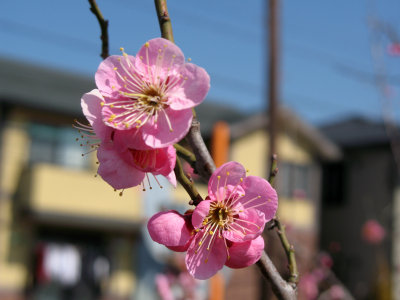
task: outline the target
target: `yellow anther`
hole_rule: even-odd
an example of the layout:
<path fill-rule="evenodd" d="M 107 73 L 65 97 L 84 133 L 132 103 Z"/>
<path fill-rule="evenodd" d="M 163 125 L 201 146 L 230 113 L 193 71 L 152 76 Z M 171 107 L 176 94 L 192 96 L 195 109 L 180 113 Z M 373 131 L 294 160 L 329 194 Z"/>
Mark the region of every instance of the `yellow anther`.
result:
<path fill-rule="evenodd" d="M 124 122 L 125 127 L 128 128 L 129 128 L 129 124 L 126 122 Z"/>
<path fill-rule="evenodd" d="M 124 52 L 124 48 L 122 47 L 120 47 L 120 51 L 123 52 Z"/>
<path fill-rule="evenodd" d="M 261 198 L 261 196 L 257 196 L 257 198 Z"/>
<path fill-rule="evenodd" d="M 195 229 L 196 232 L 199 232 L 201 230 L 199 229 Z"/>
<path fill-rule="evenodd" d="M 171 127 L 170 132 L 173 132 L 173 129 Z"/>
<path fill-rule="evenodd" d="M 186 60 L 189 62 L 192 60 L 190 57 Z"/>
<path fill-rule="evenodd" d="M 146 42 L 145 45 L 146 48 L 149 48 L 149 42 Z"/>
<path fill-rule="evenodd" d="M 246 173 L 250 172 L 248 171 L 250 170 L 246 169 Z"/>
<path fill-rule="evenodd" d="M 112 69 L 116 70 L 119 68 L 115 67 Z"/>
<path fill-rule="evenodd" d="M 207 263 L 208 261 L 208 257 L 207 260 L 206 258 L 204 262 Z M 206 249 L 209 250 L 209 248 Z"/>
<path fill-rule="evenodd" d="M 163 51 L 160 49 L 158 49 L 158 52 L 161 53 Z"/>
<path fill-rule="evenodd" d="M 143 60 L 143 56 L 140 56 L 140 59 Z"/>
<path fill-rule="evenodd" d="M 110 87 L 114 90 L 115 88 L 114 84 L 113 86 Z"/>
<path fill-rule="evenodd" d="M 202 241 L 201 240 L 198 244 L 200 247 L 202 245 Z"/>
<path fill-rule="evenodd" d="M 165 48 L 167 48 L 167 45 L 165 44 L 162 46 Z"/>
<path fill-rule="evenodd" d="M 218 175 L 217 178 L 220 179 L 222 177 Z"/>
<path fill-rule="evenodd" d="M 240 178 L 240 181 L 243 182 L 243 178 Z"/>
<path fill-rule="evenodd" d="M 210 230 L 209 233 L 211 235 L 215 234 L 214 233 L 214 232 Z"/>
<path fill-rule="evenodd" d="M 111 104 L 110 107 L 113 108 L 114 108 L 114 104 Z"/>
<path fill-rule="evenodd" d="M 115 119 L 116 115 L 114 114 L 113 114 L 109 117 L 108 122 L 111 122 Z"/>
<path fill-rule="evenodd" d="M 141 124 L 143 122 L 140 120 L 136 120 L 136 123 Z"/>
<path fill-rule="evenodd" d="M 119 56 L 117 59 L 120 63 L 121 59 Z"/>
<path fill-rule="evenodd" d="M 176 57 L 175 53 L 173 56 L 172 54 L 172 58 L 176 58 Z"/>
<path fill-rule="evenodd" d="M 229 170 L 228 172 L 227 170 L 226 175 L 228 175 L 229 177 L 230 173 Z"/>
<path fill-rule="evenodd" d="M 105 104 L 105 102 L 101 102 L 100 105 L 103 107 Z"/>

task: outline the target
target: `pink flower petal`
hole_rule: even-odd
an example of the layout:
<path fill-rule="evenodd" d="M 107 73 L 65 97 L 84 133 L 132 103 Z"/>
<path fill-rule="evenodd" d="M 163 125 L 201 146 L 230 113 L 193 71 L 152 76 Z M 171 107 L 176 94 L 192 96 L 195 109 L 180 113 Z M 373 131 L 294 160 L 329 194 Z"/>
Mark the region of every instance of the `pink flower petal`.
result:
<path fill-rule="evenodd" d="M 138 129 L 134 128 L 135 129 L 127 130 L 116 130 L 114 136 L 114 141 L 117 146 L 124 148 L 131 148 L 141 150 L 143 150 L 154 149 L 145 144 L 142 135 Z"/>
<path fill-rule="evenodd" d="M 171 184 L 176 188 L 177 184 L 176 176 L 174 171 L 172 170 L 169 174 L 165 175 L 164 175 Z"/>
<path fill-rule="evenodd" d="M 86 118 L 89 122 L 95 132 L 97 138 L 101 139 L 102 141 L 109 140 L 111 135 L 112 129 L 104 124 L 102 120 L 101 109 L 101 103 L 103 100 L 103 98 L 98 90 L 95 89 L 90 92 L 83 95 L 81 99 L 81 106 L 84 114 Z"/>
<path fill-rule="evenodd" d="M 245 191 L 245 196 L 239 200 L 245 209 L 254 208 L 261 211 L 265 214 L 266 222 L 272 219 L 275 215 L 277 210 L 278 204 L 278 197 L 276 191 L 272 187 L 267 180 L 256 176 L 247 176 L 241 185 Z"/>
<path fill-rule="evenodd" d="M 243 268 L 251 265 L 258 261 L 260 258 L 264 249 L 264 239 L 260 236 L 255 239 L 242 243 L 234 243 L 229 249 L 229 253 L 230 257 L 225 264 L 231 268 Z"/>
<path fill-rule="evenodd" d="M 173 43 L 168 40 L 161 38 L 157 38 L 150 40 L 144 45 L 142 46 L 137 55 L 136 67 L 144 73 L 147 69 L 144 65 L 153 66 L 157 65 L 163 69 L 171 68 L 172 69 L 176 68 L 180 68 L 185 62 L 184 56 L 180 48 Z M 159 57 L 163 57 L 160 59 Z"/>
<path fill-rule="evenodd" d="M 168 108 L 164 110 L 167 115 L 173 131 L 170 131 L 170 126 L 168 123 L 167 119 L 163 113 L 160 113 L 156 125 L 151 124 L 148 122 L 140 128 L 143 135 L 143 138 L 147 146 L 154 148 L 159 148 L 168 146 L 179 141 L 186 135 L 190 128 L 193 116 L 191 109 L 182 110 L 178 111 Z"/>
<path fill-rule="evenodd" d="M 157 169 L 156 174 L 160 174 L 166 176 L 172 172 L 173 172 L 176 162 L 176 151 L 174 147 L 172 146 L 167 146 L 169 147 L 156 149 L 156 151 L 160 151 L 157 155 Z"/>
<path fill-rule="evenodd" d="M 184 216 L 173 210 L 170 211 L 162 212 L 156 214 L 149 219 L 147 226 L 148 230 L 151 237 L 155 242 L 162 244 L 176 251 L 186 251 L 190 244 L 192 238 L 192 234 L 193 228 L 190 223 L 190 217 Z"/>
<path fill-rule="evenodd" d="M 190 108 L 197 105 L 201 103 L 206 96 L 209 90 L 210 86 L 210 78 L 208 74 L 204 69 L 193 64 L 186 63 L 184 69 L 183 75 L 185 79 L 183 86 L 169 92 L 169 96 L 171 104 L 171 108 L 177 110 Z M 178 97 L 174 96 L 177 95 Z"/>
<path fill-rule="evenodd" d="M 103 143 L 97 150 L 97 155 L 99 162 L 98 174 L 108 183 L 115 189 L 123 189 L 139 185 L 144 179 L 145 173 L 140 171 L 126 163 L 121 157 L 121 155 L 112 148 L 106 147 Z"/>
<path fill-rule="evenodd" d="M 230 185 L 235 186 L 240 183 L 241 178 L 246 178 L 246 172 L 244 168 L 240 163 L 234 162 L 228 162 L 218 168 L 212 175 L 209 181 L 208 188 L 208 192 L 211 199 L 217 199 L 221 201 L 224 199 L 218 199 L 217 195 L 217 189 L 223 187 Z M 220 179 L 217 178 L 220 177 Z"/>
<path fill-rule="evenodd" d="M 266 223 L 264 213 L 261 212 L 255 209 L 248 209 L 250 210 L 245 210 L 239 214 L 237 218 L 233 224 L 231 224 L 231 229 L 223 231 L 223 236 L 227 239 L 233 242 L 242 242 L 255 239 L 257 237 L 263 232 L 265 224 Z"/>
<path fill-rule="evenodd" d="M 224 239 L 219 238 L 215 235 L 211 235 L 206 232 L 202 231 L 197 234 L 195 239 L 192 242 L 189 248 L 185 259 L 187 268 L 189 272 L 194 278 L 199 279 L 207 279 L 214 275 L 222 268 L 226 261 L 227 257 L 227 253 L 226 248 L 224 243 Z M 206 234 L 205 240 L 203 241 L 202 246 L 199 246 L 199 242 L 202 240 L 203 234 Z M 209 250 L 207 250 L 208 245 L 210 245 Z M 210 243 L 211 238 L 213 238 L 212 242 Z"/>
<path fill-rule="evenodd" d="M 127 149 L 129 154 L 124 157 L 126 162 L 135 167 L 143 172 L 148 172 L 152 173 L 156 175 L 167 175 L 174 169 L 176 160 L 176 154 L 175 150 L 173 146 L 168 147 L 155 149 L 145 150 Z"/>
<path fill-rule="evenodd" d="M 195 229 L 196 228 L 200 228 L 204 219 L 208 214 L 210 209 L 210 205 L 212 201 L 208 200 L 203 200 L 205 201 L 202 201 L 198 204 L 193 212 L 192 219 L 192 223 Z"/>
<path fill-rule="evenodd" d="M 117 75 L 117 70 L 122 77 L 129 76 L 124 70 L 121 65 L 121 61 L 126 63 L 123 56 L 112 55 L 108 57 L 100 63 L 99 67 L 95 75 L 95 79 L 96 85 L 100 91 L 103 96 L 107 97 L 116 98 L 120 97 L 119 91 L 124 89 L 125 82 Z M 133 65 L 136 58 L 129 56 L 129 58 Z"/>

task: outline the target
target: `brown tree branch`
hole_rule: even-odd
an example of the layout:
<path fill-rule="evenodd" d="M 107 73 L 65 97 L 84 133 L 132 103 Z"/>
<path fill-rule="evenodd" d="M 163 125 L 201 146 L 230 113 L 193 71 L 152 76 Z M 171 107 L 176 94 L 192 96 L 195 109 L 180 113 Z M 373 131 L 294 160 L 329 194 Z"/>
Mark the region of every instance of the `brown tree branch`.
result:
<path fill-rule="evenodd" d="M 178 181 L 183 187 L 189 195 L 191 199 L 192 200 L 188 203 L 192 205 L 196 205 L 199 203 L 203 200 L 197 189 L 192 181 L 186 176 L 182 167 L 182 165 L 179 158 L 177 156 L 176 160 L 176 164 L 174 170 L 176 177 Z"/>
<path fill-rule="evenodd" d="M 95 0 L 88 0 L 90 4 L 90 8 L 91 12 L 95 15 L 99 23 L 101 31 L 101 35 L 100 38 L 102 42 L 102 50 L 100 56 L 104 59 L 106 59 L 109 55 L 109 49 L 108 28 L 108 20 L 105 20 Z"/>
<path fill-rule="evenodd" d="M 208 180 L 216 168 L 214 163 L 201 135 L 200 130 L 200 122 L 197 120 L 195 112 L 193 108 L 193 119 L 191 127 L 186 137 L 186 139 L 193 151 L 196 158 L 196 170 L 204 179 Z M 261 259 L 256 263 L 264 277 L 271 282 L 273 291 L 278 298 L 284 300 L 292 300 L 297 299 L 296 290 L 295 286 L 291 285 L 282 278 L 264 250 Z M 173 42 L 172 27 L 166 5 L 166 0 L 155 0 L 155 3 L 162 37 L 168 39 Z M 193 193 L 192 188 L 193 184 L 188 184 L 189 179 L 184 174 L 178 157 L 175 170 L 178 180 L 182 180 L 185 189 L 189 194 L 194 204 L 197 205 L 193 197 L 197 197 L 196 193 Z"/>
<path fill-rule="evenodd" d="M 268 256 L 264 251 L 260 259 L 256 264 L 259 268 L 264 277 L 268 280 L 271 284 L 272 289 L 278 299 L 293 300 L 297 299 L 296 289 L 290 284 L 283 279 L 276 268 L 273 263 Z"/>
<path fill-rule="evenodd" d="M 196 170 L 201 177 L 207 181 L 215 170 L 216 168 L 213 160 L 207 148 L 201 135 L 200 128 L 200 123 L 194 115 L 191 127 L 186 137 L 186 141 L 188 142 L 192 149 L 196 157 Z"/>

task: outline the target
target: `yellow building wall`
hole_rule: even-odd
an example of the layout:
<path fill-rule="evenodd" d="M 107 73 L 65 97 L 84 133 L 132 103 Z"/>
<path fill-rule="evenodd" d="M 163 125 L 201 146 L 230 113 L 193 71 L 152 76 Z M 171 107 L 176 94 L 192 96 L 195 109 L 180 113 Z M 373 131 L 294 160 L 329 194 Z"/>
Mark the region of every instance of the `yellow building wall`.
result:
<path fill-rule="evenodd" d="M 266 169 L 269 164 L 270 156 L 268 153 L 268 141 L 266 133 L 261 130 L 259 130 L 245 136 L 237 140 L 235 140 L 231 146 L 230 156 L 232 161 L 236 161 L 242 164 L 249 171 L 249 175 L 259 176 L 265 178 L 266 178 L 267 174 Z"/>
<path fill-rule="evenodd" d="M 30 206 L 32 210 L 49 213 L 59 213 L 83 217 L 88 216 L 92 218 L 101 218 L 132 222 L 139 222 L 143 217 L 142 213 L 141 190 L 137 188 L 128 189 L 124 191 L 122 196 L 100 178 L 95 178 L 93 172 L 87 171 L 68 169 L 53 165 L 47 164 L 36 164 L 31 171 L 31 177 L 33 181 L 32 187 L 29 194 L 31 195 Z"/>
<path fill-rule="evenodd" d="M 14 195 L 22 168 L 26 163 L 28 155 L 28 138 L 23 129 L 17 122 L 3 131 L 2 140 L 0 176 L 1 181 L 0 184 L 1 189 L 0 200 L 0 289 L 11 290 L 19 290 L 24 287 L 28 276 L 27 267 L 27 247 L 29 244 L 29 237 L 24 238 L 24 231 L 13 223 L 13 209 L 12 196 Z"/>
<path fill-rule="evenodd" d="M 27 178 L 29 185 L 19 187 L 21 176 L 28 163 L 30 140 L 26 130 L 27 115 L 23 113 L 11 116 L 14 121 L 9 122 L 2 132 L 0 178 L 1 193 L 0 198 L 0 290 L 18 293 L 23 292 L 30 277 L 29 271 L 32 246 L 32 230 L 15 218 L 14 196 L 19 188 L 29 197 L 21 200 L 33 211 L 44 213 L 53 213 L 69 215 L 76 217 L 86 217 L 138 223 L 143 220 L 143 211 L 141 199 L 141 190 L 137 188 L 123 191 L 123 197 L 99 177 L 94 177 L 95 171 L 94 158 L 90 158 L 93 162 L 93 170 L 88 171 L 69 169 L 49 164 L 36 164 L 28 170 L 29 174 Z M 129 250 L 115 253 L 119 268 L 114 269 L 108 284 L 108 289 L 112 294 L 128 298 L 135 286 L 135 276 L 130 263 L 132 247 L 131 243 L 123 248 Z"/>

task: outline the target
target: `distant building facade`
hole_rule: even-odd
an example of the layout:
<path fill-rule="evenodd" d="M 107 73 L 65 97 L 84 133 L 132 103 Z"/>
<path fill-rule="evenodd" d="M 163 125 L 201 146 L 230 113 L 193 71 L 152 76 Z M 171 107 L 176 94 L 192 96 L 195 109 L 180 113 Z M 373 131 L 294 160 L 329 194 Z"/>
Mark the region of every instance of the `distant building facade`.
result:
<path fill-rule="evenodd" d="M 400 153 L 396 153 L 396 148 L 391 147 L 396 140 L 391 140 L 383 123 L 360 118 L 350 118 L 324 126 L 320 129 L 341 148 L 343 153 L 343 159 L 335 163 L 324 165 L 323 196 L 321 218 L 321 248 L 331 252 L 334 260 L 334 270 L 337 275 L 351 291 L 356 299 L 400 299 L 399 264 L 400 249 L 399 244 L 400 223 L 399 204 L 399 167 L 396 162 L 393 152 L 399 158 Z M 367 220 L 373 219 L 379 222 L 386 229 L 386 236 L 382 243 L 375 245 L 368 243 L 362 236 L 362 229 Z"/>

